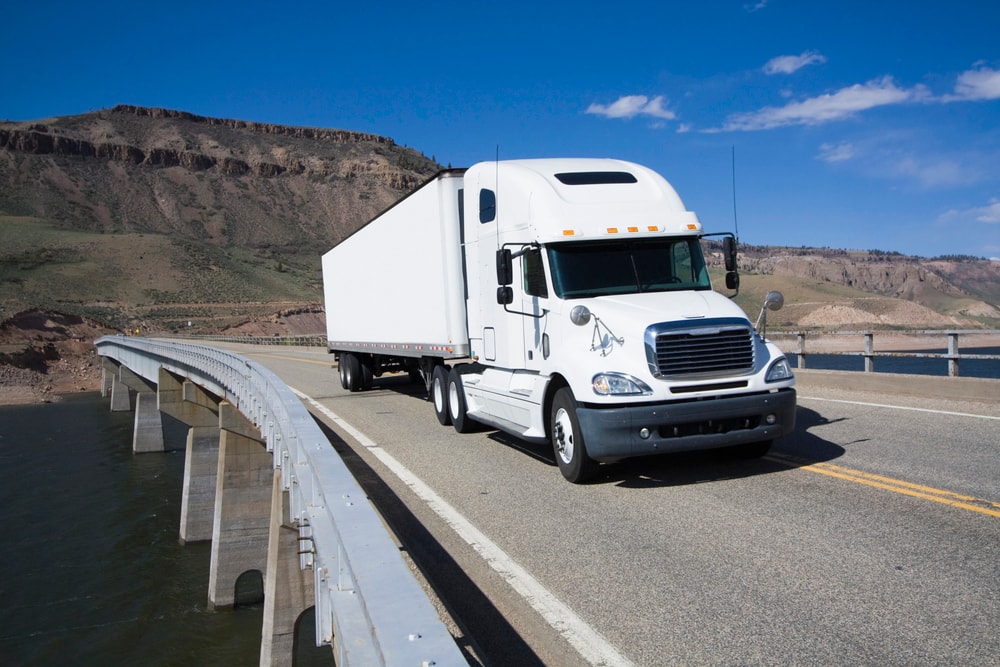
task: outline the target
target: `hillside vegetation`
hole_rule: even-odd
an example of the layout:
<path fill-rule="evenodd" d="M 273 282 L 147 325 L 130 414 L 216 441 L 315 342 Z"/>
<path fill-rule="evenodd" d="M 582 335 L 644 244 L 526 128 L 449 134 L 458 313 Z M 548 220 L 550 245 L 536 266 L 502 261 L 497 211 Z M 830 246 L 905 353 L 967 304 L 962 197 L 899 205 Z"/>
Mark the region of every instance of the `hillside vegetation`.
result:
<path fill-rule="evenodd" d="M 0 125 L 0 322 L 34 308 L 84 317 L 117 330 L 216 332 L 233 328 L 258 333 L 322 333 L 320 254 L 440 170 L 434 160 L 384 137 L 352 131 L 279 126 L 236 120 L 207 118 L 179 111 L 122 106 L 83 115 Z M 740 262 L 743 286 L 737 301 L 754 318 L 768 289 L 784 291 L 786 308 L 770 317 L 771 327 L 831 329 L 878 328 L 1000 328 L 1000 262 L 962 258 L 932 260 L 902 256 L 889 252 L 794 248 L 743 247 Z M 380 266 L 374 257 L 371 271 L 393 271 L 401 267 Z"/>

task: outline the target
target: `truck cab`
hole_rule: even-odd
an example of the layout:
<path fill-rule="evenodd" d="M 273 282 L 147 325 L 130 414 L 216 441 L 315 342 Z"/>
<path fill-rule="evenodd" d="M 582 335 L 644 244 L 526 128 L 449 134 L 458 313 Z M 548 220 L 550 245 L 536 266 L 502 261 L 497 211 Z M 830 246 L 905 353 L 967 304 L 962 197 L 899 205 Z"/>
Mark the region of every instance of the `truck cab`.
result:
<path fill-rule="evenodd" d="M 702 251 L 702 225 L 663 178 L 647 168 L 618 160 L 561 159 L 481 163 L 466 171 L 462 199 L 468 294 L 468 327 L 473 363 L 456 366 L 448 387 L 456 423 L 482 422 L 534 441 L 552 441 L 559 468 L 570 481 L 584 481 L 597 471 L 597 463 L 656 453 L 733 446 L 748 454 L 761 455 L 773 440 L 794 428 L 795 382 L 784 355 L 757 333 L 744 312 L 725 296 L 713 290 Z"/>

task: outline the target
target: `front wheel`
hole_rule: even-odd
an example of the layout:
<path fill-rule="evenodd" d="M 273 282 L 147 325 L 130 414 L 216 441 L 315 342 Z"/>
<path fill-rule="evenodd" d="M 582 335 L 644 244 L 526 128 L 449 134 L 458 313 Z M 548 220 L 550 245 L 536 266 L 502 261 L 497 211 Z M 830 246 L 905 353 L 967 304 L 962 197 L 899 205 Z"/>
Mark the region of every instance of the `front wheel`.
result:
<path fill-rule="evenodd" d="M 563 476 L 572 483 L 583 483 L 592 478 L 598 470 L 599 463 L 590 458 L 586 450 L 585 439 L 580 427 L 576 412 L 576 402 L 571 390 L 564 386 L 556 392 L 553 401 L 550 416 L 551 437 L 556 461 Z"/>

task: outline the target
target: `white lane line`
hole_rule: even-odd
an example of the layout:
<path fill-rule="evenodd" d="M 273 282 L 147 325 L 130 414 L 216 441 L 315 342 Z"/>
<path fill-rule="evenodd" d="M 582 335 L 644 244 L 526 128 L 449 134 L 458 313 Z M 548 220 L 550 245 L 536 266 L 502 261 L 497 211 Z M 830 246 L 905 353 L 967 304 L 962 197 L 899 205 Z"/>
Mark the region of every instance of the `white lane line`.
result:
<path fill-rule="evenodd" d="M 821 401 L 875 407 L 903 410 L 964 417 L 970 417 L 994 420 L 1000 420 L 1000 416 L 985 415 L 947 411 L 933 409 L 912 407 L 856 401 L 813 397 L 799 394 L 798 399 Z"/>
<path fill-rule="evenodd" d="M 302 392 L 292 388 L 293 392 L 347 432 L 374 455 L 402 481 L 465 541 L 567 641 L 592 665 L 629 667 L 634 665 L 595 630 L 588 625 L 528 572 L 507 555 L 502 549 L 474 526 L 459 512 L 380 446 L 330 410 Z"/>

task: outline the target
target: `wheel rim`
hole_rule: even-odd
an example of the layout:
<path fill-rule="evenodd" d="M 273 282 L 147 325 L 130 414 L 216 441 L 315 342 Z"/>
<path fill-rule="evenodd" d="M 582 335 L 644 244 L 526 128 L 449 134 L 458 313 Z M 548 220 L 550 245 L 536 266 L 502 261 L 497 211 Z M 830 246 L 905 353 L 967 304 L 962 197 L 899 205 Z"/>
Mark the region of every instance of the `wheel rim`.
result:
<path fill-rule="evenodd" d="M 439 413 L 443 414 L 445 408 L 444 389 L 441 380 L 438 378 L 434 378 L 432 385 L 432 393 L 435 410 Z"/>
<path fill-rule="evenodd" d="M 448 398 L 450 414 L 453 420 L 459 419 L 460 415 L 459 414 L 460 408 L 458 388 L 455 383 L 449 383 L 448 392 Z"/>
<path fill-rule="evenodd" d="M 568 413 L 565 409 L 559 408 L 556 413 L 553 426 L 554 438 L 556 445 L 556 452 L 563 463 L 568 464 L 572 462 L 574 453 L 574 440 L 573 427 Z"/>

